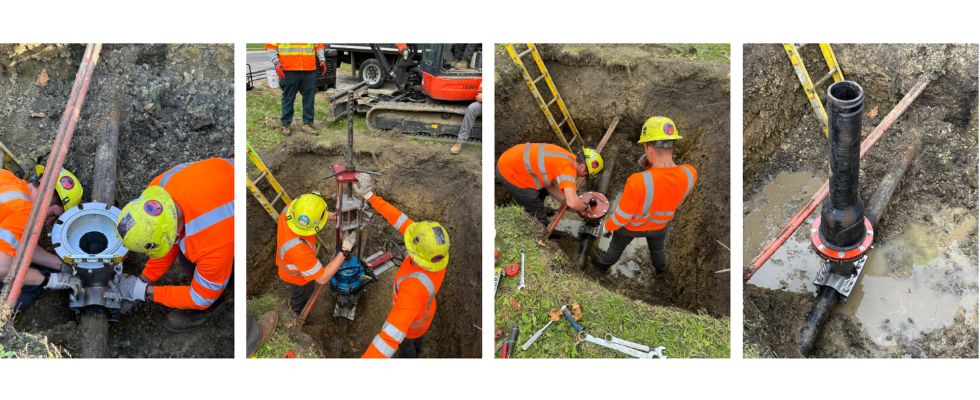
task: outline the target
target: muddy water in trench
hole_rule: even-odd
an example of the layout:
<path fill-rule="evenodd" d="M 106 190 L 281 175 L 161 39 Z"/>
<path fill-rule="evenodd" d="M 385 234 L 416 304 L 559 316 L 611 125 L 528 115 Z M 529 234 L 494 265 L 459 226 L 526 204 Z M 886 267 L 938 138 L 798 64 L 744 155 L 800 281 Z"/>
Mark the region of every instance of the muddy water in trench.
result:
<path fill-rule="evenodd" d="M 899 233 L 877 240 L 871 251 L 863 274 L 848 302 L 837 307 L 835 312 L 850 316 L 861 322 L 863 330 L 879 345 L 893 345 L 900 339 L 914 340 L 924 333 L 950 325 L 957 314 L 964 313 L 968 318 L 977 318 L 977 266 L 960 248 L 959 244 L 977 227 L 977 217 L 964 208 L 941 208 L 932 214 L 929 221 L 899 227 Z M 743 262 L 747 265 L 762 247 L 813 193 L 825 179 L 811 172 L 785 172 L 780 174 L 747 202 L 744 225 L 745 251 Z M 759 287 L 805 293 L 814 293 L 813 279 L 822 260 L 810 249 L 808 228 L 816 216 L 816 212 L 806 222 L 748 282 Z"/>

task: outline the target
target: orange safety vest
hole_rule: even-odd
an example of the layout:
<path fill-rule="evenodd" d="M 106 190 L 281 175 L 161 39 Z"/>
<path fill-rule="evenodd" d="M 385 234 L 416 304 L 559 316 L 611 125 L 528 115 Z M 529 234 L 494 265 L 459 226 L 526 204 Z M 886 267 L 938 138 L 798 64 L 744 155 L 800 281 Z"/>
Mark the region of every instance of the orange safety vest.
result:
<path fill-rule="evenodd" d="M 291 284 L 302 286 L 321 277 L 326 271 L 316 255 L 315 249 L 316 244 L 314 236 L 301 236 L 292 231 L 288 226 L 286 221 L 287 207 L 280 214 L 277 224 L 277 239 L 276 262 L 279 277 L 284 281 Z"/>
<path fill-rule="evenodd" d="M 0 252 L 14 257 L 29 217 L 32 206 L 29 195 L 29 190 L 26 182 L 18 178 L 8 170 L 0 169 Z"/>
<path fill-rule="evenodd" d="M 200 161 L 185 163 L 174 167 L 151 181 L 150 186 L 159 185 L 170 195 L 183 214 L 184 229 L 177 246 L 173 246 L 167 254 L 160 258 L 148 260 L 142 273 L 153 282 L 157 281 L 169 268 L 179 253 L 184 255 L 196 268 L 190 286 L 155 286 L 154 301 L 172 308 L 193 309 L 206 309 L 216 301 L 227 285 L 232 272 L 234 260 L 234 163 L 232 159 L 212 158 Z"/>
<path fill-rule="evenodd" d="M 390 358 L 404 339 L 415 339 L 425 334 L 430 327 L 437 308 L 436 295 L 442 285 L 446 269 L 436 272 L 431 272 L 423 269 L 413 263 L 411 257 L 406 257 L 394 278 L 392 297 L 394 303 L 380 332 L 376 335 L 371 344 L 362 356 L 364 358 Z M 394 227 L 403 235 L 409 226 L 414 222 L 396 208 L 382 199 L 377 194 L 370 198 L 369 203 Z"/>
<path fill-rule="evenodd" d="M 324 49 L 323 43 L 266 43 L 265 48 L 268 54 L 277 56 L 284 70 L 289 71 L 312 71 L 317 69 L 317 65 L 316 52 Z"/>
<path fill-rule="evenodd" d="M 576 189 L 577 172 L 574 155 L 560 146 L 544 143 L 526 143 L 514 146 L 504 152 L 498 160 L 497 167 L 502 177 L 511 184 L 519 188 L 526 188 L 541 189 L 556 182 L 560 190 L 567 188 Z"/>
<path fill-rule="evenodd" d="M 632 174 L 627 180 L 623 193 L 613 213 L 610 213 L 605 222 L 605 229 L 611 232 L 623 227 L 631 231 L 653 231 L 663 229 L 672 219 L 677 208 L 691 191 L 697 179 L 696 169 L 688 163 L 670 168 L 651 168 L 639 173 Z"/>

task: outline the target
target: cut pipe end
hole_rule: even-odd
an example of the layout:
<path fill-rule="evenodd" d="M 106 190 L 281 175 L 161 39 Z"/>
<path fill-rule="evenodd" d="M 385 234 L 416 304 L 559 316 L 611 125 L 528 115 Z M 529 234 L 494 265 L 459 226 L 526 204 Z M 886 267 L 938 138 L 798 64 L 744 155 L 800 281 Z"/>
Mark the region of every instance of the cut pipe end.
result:
<path fill-rule="evenodd" d="M 835 83 L 828 87 L 827 91 L 828 97 L 828 102 L 833 104 L 843 114 L 850 114 L 863 111 L 864 95 L 863 88 L 857 83 L 853 81 L 842 81 Z"/>

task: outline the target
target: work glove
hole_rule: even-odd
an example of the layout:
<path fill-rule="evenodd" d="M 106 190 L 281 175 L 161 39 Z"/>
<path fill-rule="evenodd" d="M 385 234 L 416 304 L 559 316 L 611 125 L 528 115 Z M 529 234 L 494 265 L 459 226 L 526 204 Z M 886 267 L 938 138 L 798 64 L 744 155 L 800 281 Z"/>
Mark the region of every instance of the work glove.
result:
<path fill-rule="evenodd" d="M 366 173 L 361 172 L 361 173 L 356 174 L 355 178 L 358 181 L 353 184 L 353 188 L 356 194 L 365 200 L 369 200 L 372 195 L 373 197 L 373 185 L 372 181 L 373 179 L 371 175 Z"/>
<path fill-rule="evenodd" d="M 319 64 L 322 69 L 321 77 L 322 76 L 326 76 L 328 72 L 328 66 L 326 62 L 326 61 L 321 60 Z"/>
<path fill-rule="evenodd" d="M 76 293 L 81 290 L 81 283 L 80 279 L 69 274 L 62 273 L 51 273 L 48 278 L 48 284 L 43 288 L 58 290 L 71 289 Z"/>
<path fill-rule="evenodd" d="M 285 73 L 281 63 L 276 63 L 275 65 L 275 69 L 277 74 L 280 79 L 282 79 L 285 77 Z"/>
<path fill-rule="evenodd" d="M 647 169 L 651 167 L 651 165 L 648 160 L 645 153 L 641 153 L 641 154 L 638 160 L 637 159 L 637 164 L 643 169 Z"/>
<path fill-rule="evenodd" d="M 60 274 L 61 273 L 69 275 L 74 275 L 74 269 L 72 265 L 66 263 L 62 263 L 60 270 Z"/>
<path fill-rule="evenodd" d="M 122 274 L 117 284 L 121 295 L 124 300 L 135 301 L 146 301 L 146 290 L 148 285 L 136 276 L 126 274 Z"/>
<path fill-rule="evenodd" d="M 342 242 L 342 251 L 346 253 L 350 252 L 353 248 L 355 244 L 356 240 L 356 236 L 354 232 L 349 232 L 345 237 Z"/>

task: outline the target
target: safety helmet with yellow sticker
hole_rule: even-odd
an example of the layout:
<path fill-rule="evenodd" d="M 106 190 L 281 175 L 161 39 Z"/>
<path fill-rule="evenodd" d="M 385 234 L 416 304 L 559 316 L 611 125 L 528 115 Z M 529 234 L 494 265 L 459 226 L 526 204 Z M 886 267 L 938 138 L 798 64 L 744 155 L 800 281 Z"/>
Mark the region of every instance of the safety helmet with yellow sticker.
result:
<path fill-rule="evenodd" d="M 56 192 L 64 209 L 68 210 L 80 204 L 84 193 L 82 185 L 75 175 L 66 169 L 62 168 L 59 174 L 55 187 Z M 40 178 L 44 173 L 45 167 L 40 165 L 35 165 L 35 175 L 31 180 L 37 182 Z"/>
<path fill-rule="evenodd" d="M 640 144 L 650 142 L 662 142 L 660 143 L 654 143 L 654 146 L 661 147 L 672 147 L 673 141 L 682 139 L 676 126 L 670 118 L 659 116 L 655 116 L 648 119 L 643 125 L 640 138 L 638 142 Z"/>
<path fill-rule="evenodd" d="M 411 224 L 405 231 L 404 239 L 407 250 L 415 263 L 425 270 L 432 272 L 437 272 L 446 268 L 449 260 L 449 249 L 450 241 L 448 233 L 439 223 L 431 221 L 422 221 Z"/>
<path fill-rule="evenodd" d="M 327 203 L 323 197 L 319 192 L 314 192 L 301 195 L 292 201 L 287 210 L 285 219 L 288 227 L 295 233 L 302 236 L 311 236 L 315 234 L 325 226 L 329 218 L 330 214 L 327 208 Z"/>
<path fill-rule="evenodd" d="M 144 190 L 140 197 L 128 203 L 120 212 L 117 225 L 117 233 L 126 248 L 132 251 L 146 254 L 152 258 L 160 258 L 167 254 L 176 242 L 178 226 L 178 219 L 177 207 L 170 195 L 161 186 L 150 186 Z"/>

